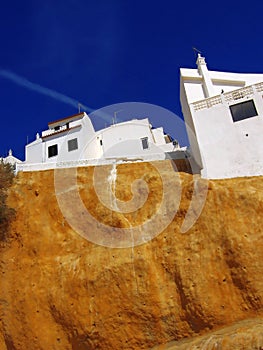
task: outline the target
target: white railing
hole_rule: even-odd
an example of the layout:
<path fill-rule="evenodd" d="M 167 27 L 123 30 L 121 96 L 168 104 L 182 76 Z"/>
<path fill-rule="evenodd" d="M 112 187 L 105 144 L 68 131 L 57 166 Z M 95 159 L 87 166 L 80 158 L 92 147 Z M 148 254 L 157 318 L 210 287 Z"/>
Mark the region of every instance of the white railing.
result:
<path fill-rule="evenodd" d="M 165 153 L 155 153 L 141 156 L 113 157 L 111 158 L 87 159 L 72 161 L 62 161 L 50 163 L 34 163 L 30 164 L 22 163 L 16 164 L 16 173 L 21 172 L 39 171 L 55 169 L 71 168 L 80 167 L 90 166 L 107 165 L 117 163 L 115 164 L 138 162 L 143 162 L 163 160 L 165 159 Z"/>
<path fill-rule="evenodd" d="M 224 93 L 192 103 L 192 105 L 194 109 L 194 111 L 210 108 L 214 106 L 219 104 L 223 104 L 225 102 L 230 103 L 235 102 L 238 100 L 245 98 L 253 97 L 254 93 L 257 92 L 262 92 L 263 90 L 263 82 L 262 82 L 246 87 L 241 88 L 230 92 Z"/>
<path fill-rule="evenodd" d="M 60 129 L 59 130 L 51 129 L 46 130 L 42 132 L 42 137 L 45 137 L 58 133 L 62 131 L 67 130 L 66 124 L 65 126 L 60 127 Z"/>
<path fill-rule="evenodd" d="M 232 102 L 241 99 L 245 97 L 252 97 L 252 96 L 254 93 L 252 86 L 247 86 L 249 87 L 246 87 L 230 92 L 224 94 L 224 97 L 227 102 Z"/>
<path fill-rule="evenodd" d="M 256 91 L 261 92 L 263 91 L 263 82 L 256 84 L 255 85 Z"/>
<path fill-rule="evenodd" d="M 196 111 L 213 107 L 215 105 L 221 104 L 222 102 L 222 100 L 221 95 L 217 95 L 217 96 L 209 98 L 199 101 L 193 103 L 194 109 Z"/>

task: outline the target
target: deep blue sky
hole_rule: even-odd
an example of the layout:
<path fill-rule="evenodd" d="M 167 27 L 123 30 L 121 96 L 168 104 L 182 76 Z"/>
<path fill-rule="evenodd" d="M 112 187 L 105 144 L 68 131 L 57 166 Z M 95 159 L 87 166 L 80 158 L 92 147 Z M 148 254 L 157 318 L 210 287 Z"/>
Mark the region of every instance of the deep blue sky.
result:
<path fill-rule="evenodd" d="M 9 148 L 13 149 L 15 155 L 24 160 L 24 147 L 27 140 L 32 141 L 36 133 L 46 128 L 49 121 L 55 120 L 78 112 L 77 106 L 62 102 L 18 84 L 22 78 L 38 86 L 60 93 L 84 104 L 93 110 L 112 104 L 135 101 L 159 105 L 182 117 L 179 99 L 179 67 L 195 68 L 195 57 L 192 47 L 197 47 L 204 55 L 210 69 L 226 71 L 263 73 L 262 23 L 263 5 L 261 1 L 252 0 L 246 3 L 238 1 L 196 1 L 96 0 L 46 0 L 0 1 L 0 80 L 1 104 L 0 155 L 5 156 Z M 165 125 L 165 130 L 178 139 L 184 137 L 176 134 L 175 120 L 162 121 L 160 115 L 160 121 L 154 121 L 155 126 Z M 104 126 L 105 121 L 96 120 L 97 127 Z M 118 115 L 118 121 L 124 120 L 125 116 Z"/>

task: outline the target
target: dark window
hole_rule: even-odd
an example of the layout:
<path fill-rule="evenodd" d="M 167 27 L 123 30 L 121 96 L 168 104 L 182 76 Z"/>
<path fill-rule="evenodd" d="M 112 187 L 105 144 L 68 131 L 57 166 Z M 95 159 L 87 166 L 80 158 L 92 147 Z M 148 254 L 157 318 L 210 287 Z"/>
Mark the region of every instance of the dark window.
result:
<path fill-rule="evenodd" d="M 60 130 L 60 126 L 57 126 L 53 129 L 56 131 Z"/>
<path fill-rule="evenodd" d="M 48 157 L 50 158 L 56 156 L 58 153 L 58 146 L 57 144 L 55 145 L 49 146 L 48 149 Z"/>
<path fill-rule="evenodd" d="M 231 115 L 234 122 L 241 121 L 241 120 L 256 116 L 258 115 L 253 100 L 251 100 L 243 102 L 230 106 Z"/>
<path fill-rule="evenodd" d="M 69 152 L 74 150 L 78 149 L 78 143 L 77 138 L 73 139 L 72 139 L 68 141 L 68 150 Z"/>
<path fill-rule="evenodd" d="M 143 138 L 141 140 L 142 144 L 142 148 L 144 149 L 148 149 L 149 148 L 148 137 Z"/>

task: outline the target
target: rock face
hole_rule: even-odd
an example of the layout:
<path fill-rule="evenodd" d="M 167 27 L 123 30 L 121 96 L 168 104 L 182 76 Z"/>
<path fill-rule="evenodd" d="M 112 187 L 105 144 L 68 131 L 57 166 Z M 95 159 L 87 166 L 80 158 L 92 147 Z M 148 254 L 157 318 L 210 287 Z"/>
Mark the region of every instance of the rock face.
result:
<path fill-rule="evenodd" d="M 153 348 L 156 350 L 191 350 L 202 349 L 221 350 L 244 349 L 255 349 L 262 350 L 263 336 L 262 330 L 263 328 L 263 318 L 254 318 L 252 319 L 247 319 L 236 323 L 232 325 L 208 334 L 191 338 L 173 342 L 159 346 Z"/>
<path fill-rule="evenodd" d="M 65 350 L 152 349 L 260 349 L 263 344 L 262 330 L 263 308 L 263 231 L 262 227 L 263 193 L 263 177 L 210 181 L 200 180 L 198 176 L 176 172 L 170 160 L 152 163 L 139 163 L 111 166 L 81 168 L 74 170 L 47 171 L 18 174 L 9 194 L 9 205 L 16 209 L 16 218 L 11 227 L 9 242 L 1 242 L 0 337 L 0 349 L 7 350 Z M 135 179 L 140 179 L 135 187 L 130 187 Z M 97 167 L 101 171 L 94 177 Z M 81 202 L 84 207 L 77 208 Z"/>

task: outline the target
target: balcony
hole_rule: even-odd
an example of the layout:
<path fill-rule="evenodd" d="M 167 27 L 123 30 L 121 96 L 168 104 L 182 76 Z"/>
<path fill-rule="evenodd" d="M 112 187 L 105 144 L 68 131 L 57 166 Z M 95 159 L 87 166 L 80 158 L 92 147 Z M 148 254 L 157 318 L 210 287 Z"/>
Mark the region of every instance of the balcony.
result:
<path fill-rule="evenodd" d="M 80 129 L 81 127 L 81 125 L 80 124 L 71 127 L 66 125 L 62 126 L 57 130 L 56 129 L 52 129 L 46 130 L 42 132 L 42 139 L 48 138 L 48 137 L 65 133 L 66 132 L 68 132 L 74 129 Z"/>
<path fill-rule="evenodd" d="M 261 82 L 256 84 L 238 89 L 235 90 L 230 92 L 224 93 L 192 103 L 192 107 L 193 105 L 194 111 L 197 111 L 213 107 L 213 106 L 226 103 L 229 104 L 234 103 L 245 98 L 253 98 L 254 93 L 259 93 L 263 91 L 263 82 Z"/>

